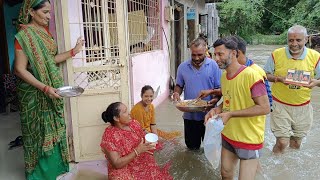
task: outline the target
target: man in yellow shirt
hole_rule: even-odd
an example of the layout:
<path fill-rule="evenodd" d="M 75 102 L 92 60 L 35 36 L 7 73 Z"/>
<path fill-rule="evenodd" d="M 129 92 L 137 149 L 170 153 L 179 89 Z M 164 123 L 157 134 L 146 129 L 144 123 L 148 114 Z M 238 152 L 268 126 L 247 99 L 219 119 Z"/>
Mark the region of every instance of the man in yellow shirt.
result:
<path fill-rule="evenodd" d="M 313 109 L 310 102 L 311 96 L 311 89 L 316 86 L 320 86 L 320 67 L 319 62 L 320 54 L 316 51 L 305 47 L 307 40 L 307 31 L 305 27 L 299 25 L 295 25 L 288 29 L 288 47 L 279 48 L 273 51 L 264 68 L 267 74 L 268 81 L 274 82 L 272 86 L 273 106 L 273 111 L 271 114 L 271 129 L 276 138 L 276 143 L 272 150 L 276 154 L 283 153 L 290 141 L 290 147 L 294 149 L 300 149 L 302 138 L 306 136 L 311 127 L 313 119 Z M 299 72 L 306 72 L 310 73 L 310 78 L 311 80 L 309 84 L 301 86 L 300 85 L 288 84 L 285 80 L 287 75 L 292 75 L 291 70 Z M 298 73 L 294 73 L 292 80 L 299 79 Z"/>
<path fill-rule="evenodd" d="M 223 101 L 221 105 L 209 111 L 205 117 L 205 122 L 216 114 L 221 117 L 225 126 L 222 132 L 221 172 L 222 179 L 233 179 L 235 168 L 240 158 L 239 179 L 254 180 L 259 164 L 259 159 L 264 140 L 265 120 L 265 115 L 270 112 L 270 107 L 265 85 L 264 86 L 263 78 L 257 71 L 249 67 L 239 64 L 237 59 L 238 51 L 238 44 L 231 38 L 225 38 L 223 39 L 218 39 L 214 44 L 214 55 L 220 69 L 225 69 L 221 77 L 221 90 L 223 98 Z"/>

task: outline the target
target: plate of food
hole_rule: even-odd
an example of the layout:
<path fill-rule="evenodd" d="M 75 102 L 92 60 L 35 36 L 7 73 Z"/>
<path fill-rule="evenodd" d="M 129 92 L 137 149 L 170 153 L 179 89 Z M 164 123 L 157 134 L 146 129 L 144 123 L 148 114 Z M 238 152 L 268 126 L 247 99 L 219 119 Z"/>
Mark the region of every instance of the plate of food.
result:
<path fill-rule="evenodd" d="M 214 105 L 209 105 L 207 101 L 199 99 L 190 99 L 188 100 L 182 100 L 176 103 L 175 105 L 177 109 L 183 112 L 199 112 L 208 110 L 208 108 L 212 108 L 213 106 Z"/>
<path fill-rule="evenodd" d="M 57 88 L 57 89 L 56 93 L 62 97 L 75 97 L 81 95 L 84 91 L 84 89 L 78 86 L 62 86 L 64 87 Z"/>

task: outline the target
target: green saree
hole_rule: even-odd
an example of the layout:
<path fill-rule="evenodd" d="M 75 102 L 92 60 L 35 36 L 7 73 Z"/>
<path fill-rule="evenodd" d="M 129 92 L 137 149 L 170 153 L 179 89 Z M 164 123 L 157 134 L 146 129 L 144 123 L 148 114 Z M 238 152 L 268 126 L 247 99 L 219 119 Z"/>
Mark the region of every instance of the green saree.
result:
<path fill-rule="evenodd" d="M 24 151 L 26 174 L 28 180 L 38 179 L 49 180 L 55 180 L 57 176 L 68 171 L 68 151 L 66 139 L 66 129 L 63 112 L 64 108 L 62 99 L 52 99 L 45 95 L 43 92 L 20 79 L 17 86 L 18 93 L 18 97 L 20 101 L 20 110 L 21 126 L 24 145 Z M 57 47 L 52 37 L 48 33 L 41 29 L 31 26 L 23 26 L 15 36 L 27 58 L 30 66 L 28 69 L 34 76 L 38 80 L 45 84 L 55 88 L 63 86 L 63 80 L 59 69 L 54 62 L 54 57 L 57 52 Z"/>

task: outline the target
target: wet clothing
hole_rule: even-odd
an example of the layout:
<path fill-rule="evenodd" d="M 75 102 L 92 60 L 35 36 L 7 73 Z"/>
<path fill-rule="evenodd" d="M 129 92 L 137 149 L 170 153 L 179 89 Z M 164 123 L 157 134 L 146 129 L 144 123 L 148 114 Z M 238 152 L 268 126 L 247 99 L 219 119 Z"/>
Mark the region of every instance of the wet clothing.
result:
<path fill-rule="evenodd" d="M 264 89 L 263 93 L 260 94 L 260 96 L 267 95 L 266 90 L 263 84 L 263 77 L 253 69 L 249 67 L 242 66 L 236 74 L 232 77 L 228 77 L 226 72 L 223 73 L 221 80 L 221 89 L 223 97 L 223 105 L 222 112 L 230 112 L 238 110 L 246 109 L 255 105 L 255 104 L 252 98 L 252 88 L 257 84 L 261 84 Z M 261 149 L 263 144 L 264 139 L 265 121 L 266 115 L 258 115 L 260 116 L 244 117 L 233 117 L 229 119 L 222 132 L 222 136 L 229 143 L 238 148 L 253 150 Z"/>
<path fill-rule="evenodd" d="M 204 138 L 205 130 L 204 121 L 199 121 L 184 119 L 185 143 L 187 147 L 191 150 L 195 150 L 199 149 Z"/>
<path fill-rule="evenodd" d="M 140 102 L 133 106 L 133 107 L 131 110 L 130 114 L 132 118 L 137 120 L 139 122 L 143 129 L 149 132 L 151 132 L 151 127 L 152 125 L 156 125 L 155 118 L 155 109 L 153 105 L 154 104 L 151 104 L 146 107 L 147 109 L 147 111 L 141 102 Z M 172 139 L 176 137 L 181 135 L 181 132 L 177 131 L 173 131 L 169 132 L 163 131 L 159 129 L 157 129 L 157 135 L 165 139 Z"/>
<path fill-rule="evenodd" d="M 295 85 L 276 82 L 272 86 L 273 98 L 274 102 L 278 102 L 271 113 L 271 129 L 276 137 L 297 137 L 301 138 L 306 136 L 311 127 L 313 119 L 313 114 L 312 105 L 310 104 L 311 94 L 311 89 L 304 87 Z M 302 54 L 299 58 L 295 59 L 291 56 L 288 46 L 274 50 L 269 58 L 264 68 L 266 72 L 274 75 L 283 77 L 287 76 L 288 69 L 307 71 L 311 72 L 310 79 L 320 79 L 320 53 L 314 50 L 305 47 Z"/>
<path fill-rule="evenodd" d="M 312 103 L 307 104 L 303 106 L 292 106 L 280 103 L 280 102 L 275 101 L 274 104 L 274 110 L 271 114 L 271 119 L 270 124 L 271 130 L 275 136 L 276 137 L 281 137 L 288 138 L 293 137 L 302 138 L 306 136 L 310 130 L 312 125 L 313 119 L 313 108 L 311 104 Z"/>
<path fill-rule="evenodd" d="M 256 159 L 260 158 L 262 153 L 261 154 L 261 149 L 257 150 L 250 150 L 239 148 L 236 147 L 229 143 L 224 139 L 222 139 L 222 147 L 233 153 L 241 160 L 245 160 Z"/>
<path fill-rule="evenodd" d="M 212 89 L 216 89 L 220 88 L 221 71 L 215 61 L 206 57 L 204 61 L 199 70 L 195 68 L 192 64 L 192 59 L 188 60 L 179 65 L 177 72 L 176 85 L 182 88 L 184 92 L 184 100 L 191 99 L 195 99 L 199 94 L 202 90 Z M 206 112 L 185 112 L 183 115 L 185 133 L 184 131 L 186 144 L 189 149 L 196 149 L 200 148 L 201 141 L 203 140 L 204 134 L 204 127 L 203 123 Z M 203 99 L 207 101 L 212 100 L 212 96 L 209 96 Z M 194 127 L 194 130 L 190 124 L 199 124 Z M 196 133 L 195 137 L 192 136 Z M 193 122 L 198 121 L 200 122 Z"/>
<path fill-rule="evenodd" d="M 107 160 L 108 166 L 108 179 L 111 180 L 115 179 L 124 180 L 130 179 L 134 180 L 147 179 L 153 180 L 158 179 L 169 180 L 173 179 L 168 172 L 169 166 L 167 163 L 162 169 L 158 166 L 153 155 L 146 153 L 141 153 L 137 156 L 128 164 L 122 168 L 118 169 L 112 166 L 107 156 L 105 156 Z M 106 128 L 102 138 L 100 146 L 103 150 L 110 151 L 114 151 L 118 153 L 122 157 L 134 152 L 134 148 L 136 148 L 140 143 L 145 134 L 139 123 L 135 120 L 132 120 L 129 124 L 130 131 L 128 130 L 121 129 L 111 125 Z"/>

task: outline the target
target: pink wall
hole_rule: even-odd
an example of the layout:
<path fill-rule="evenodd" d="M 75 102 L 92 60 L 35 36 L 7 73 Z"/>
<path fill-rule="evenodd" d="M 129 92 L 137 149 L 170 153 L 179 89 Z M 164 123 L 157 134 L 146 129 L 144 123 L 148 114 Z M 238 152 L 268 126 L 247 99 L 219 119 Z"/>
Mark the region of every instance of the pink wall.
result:
<path fill-rule="evenodd" d="M 170 61 L 167 43 L 164 34 L 165 33 L 170 44 L 170 34 L 169 23 L 164 20 L 164 18 L 161 18 L 161 22 L 162 26 L 160 30 L 161 36 L 162 50 L 158 50 L 134 55 L 130 57 L 129 61 L 129 65 L 131 65 L 130 70 L 131 94 L 131 101 L 135 104 L 141 100 L 140 95 L 141 88 L 145 85 L 151 85 L 155 91 L 159 88 L 159 93 L 157 97 L 154 101 L 154 105 L 157 106 L 167 98 L 169 94 L 169 88 L 168 88 L 170 73 L 169 66 L 170 68 Z M 83 28 L 76 24 L 82 19 L 82 15 L 77 8 L 80 8 L 79 0 L 68 0 L 69 10 L 69 18 L 70 28 L 71 47 L 75 44 L 77 38 L 81 35 L 83 35 L 83 31 L 78 30 Z M 160 9 L 161 17 L 163 17 L 164 7 L 168 5 L 168 0 L 159 0 L 161 8 Z M 81 62 L 74 58 L 74 66 L 79 66 L 76 64 Z"/>
<path fill-rule="evenodd" d="M 158 105 L 169 96 L 169 91 L 168 87 L 169 77 L 169 58 L 167 54 L 160 50 L 161 51 L 154 51 L 149 53 L 145 53 L 135 56 L 131 58 L 132 64 L 132 84 L 131 88 L 133 100 L 132 101 L 134 104 L 140 101 L 141 99 L 140 95 L 141 89 L 144 85 L 151 85 L 156 92 L 159 88 L 159 92 L 157 97 L 153 103 L 156 107 Z"/>
<path fill-rule="evenodd" d="M 159 92 L 157 97 L 153 103 L 156 106 L 165 100 L 169 95 L 169 88 L 170 68 L 169 70 L 170 65 L 170 61 L 167 43 L 164 35 L 164 31 L 168 39 L 168 42 L 170 42 L 170 37 L 169 23 L 164 20 L 164 18 L 161 18 L 161 22 L 162 26 L 160 30 L 161 35 L 162 39 L 162 50 L 159 50 L 133 55 L 130 59 L 132 67 L 131 68 L 131 89 L 132 103 L 135 104 L 141 100 L 140 94 L 141 88 L 145 85 L 151 85 L 156 92 L 159 88 Z M 164 7 L 169 4 L 167 0 L 161 0 L 161 17 L 163 17 Z"/>

